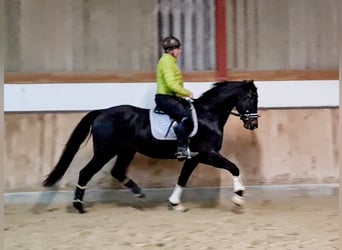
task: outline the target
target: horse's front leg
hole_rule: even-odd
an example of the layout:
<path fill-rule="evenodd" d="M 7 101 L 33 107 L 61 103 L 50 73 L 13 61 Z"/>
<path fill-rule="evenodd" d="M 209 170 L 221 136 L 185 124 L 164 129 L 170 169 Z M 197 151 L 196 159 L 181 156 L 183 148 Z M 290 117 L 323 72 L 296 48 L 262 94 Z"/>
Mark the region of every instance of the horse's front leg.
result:
<path fill-rule="evenodd" d="M 180 174 L 178 180 L 177 184 L 174 189 L 170 197 L 169 198 L 169 202 L 170 208 L 171 208 L 176 211 L 186 212 L 188 209 L 184 207 L 181 201 L 181 198 L 183 193 L 183 189 L 186 185 L 190 176 L 198 164 L 199 162 L 197 158 L 197 157 L 186 160 L 183 166 Z"/>
<path fill-rule="evenodd" d="M 244 194 L 245 188 L 242 182 L 240 175 L 240 171 L 238 167 L 233 163 L 227 159 L 225 158 L 217 152 L 213 151 L 212 151 L 205 156 L 207 157 L 201 157 L 201 158 L 200 162 L 206 164 L 214 166 L 214 167 L 228 170 L 232 175 L 233 177 L 233 183 L 234 195 L 232 198 L 232 202 L 236 205 L 241 207 L 244 203 Z"/>

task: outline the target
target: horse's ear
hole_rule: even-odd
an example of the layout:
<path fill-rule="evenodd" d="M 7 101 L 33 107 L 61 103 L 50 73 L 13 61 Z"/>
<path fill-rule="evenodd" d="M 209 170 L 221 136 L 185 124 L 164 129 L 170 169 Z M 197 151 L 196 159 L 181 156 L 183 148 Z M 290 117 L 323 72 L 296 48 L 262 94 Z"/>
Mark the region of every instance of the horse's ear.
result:
<path fill-rule="evenodd" d="M 249 83 L 254 83 L 254 80 L 245 80 L 242 82 Z"/>

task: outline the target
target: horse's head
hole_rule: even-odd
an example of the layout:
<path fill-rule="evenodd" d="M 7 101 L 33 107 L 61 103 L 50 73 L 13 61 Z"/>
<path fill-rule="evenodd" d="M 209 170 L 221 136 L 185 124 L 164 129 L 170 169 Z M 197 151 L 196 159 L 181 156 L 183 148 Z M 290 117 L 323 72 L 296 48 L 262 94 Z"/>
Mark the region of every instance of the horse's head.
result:
<path fill-rule="evenodd" d="M 246 129 L 253 130 L 257 128 L 258 128 L 258 97 L 257 90 L 254 84 L 253 80 L 249 81 L 245 81 L 248 87 L 246 89 L 240 96 L 235 106 L 237 111 L 239 112 L 240 119 L 242 120 Z"/>

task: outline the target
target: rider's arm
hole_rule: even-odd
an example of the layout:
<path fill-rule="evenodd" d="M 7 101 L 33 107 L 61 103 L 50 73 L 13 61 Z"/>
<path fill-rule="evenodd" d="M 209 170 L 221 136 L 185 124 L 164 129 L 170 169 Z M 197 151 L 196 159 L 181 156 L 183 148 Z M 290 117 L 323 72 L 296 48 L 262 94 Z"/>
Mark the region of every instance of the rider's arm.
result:
<path fill-rule="evenodd" d="M 192 93 L 188 90 L 183 87 L 183 80 L 181 72 L 176 63 L 168 60 L 164 61 L 161 69 L 165 80 L 165 82 L 169 89 L 175 94 L 180 97 L 191 97 Z"/>

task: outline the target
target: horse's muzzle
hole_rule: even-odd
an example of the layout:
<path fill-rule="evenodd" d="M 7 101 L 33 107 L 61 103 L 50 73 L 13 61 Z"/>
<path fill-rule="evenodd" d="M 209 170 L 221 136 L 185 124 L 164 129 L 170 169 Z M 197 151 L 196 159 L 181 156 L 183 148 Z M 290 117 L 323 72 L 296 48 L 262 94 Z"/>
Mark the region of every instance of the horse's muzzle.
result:
<path fill-rule="evenodd" d="M 258 120 L 256 119 L 250 119 L 244 123 L 244 127 L 249 130 L 253 130 L 257 128 L 258 128 Z"/>

